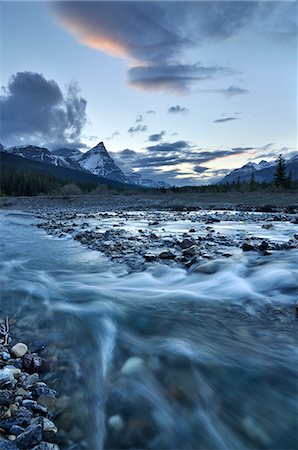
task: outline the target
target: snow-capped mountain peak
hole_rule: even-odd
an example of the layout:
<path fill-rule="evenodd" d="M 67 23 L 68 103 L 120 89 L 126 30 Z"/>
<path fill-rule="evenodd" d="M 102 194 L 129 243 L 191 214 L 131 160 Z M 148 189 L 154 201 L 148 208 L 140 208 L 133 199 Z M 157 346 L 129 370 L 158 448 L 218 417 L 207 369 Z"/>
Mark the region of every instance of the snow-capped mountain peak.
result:
<path fill-rule="evenodd" d="M 94 147 L 82 155 L 77 161 L 81 168 L 90 172 L 95 175 L 103 177 L 120 182 L 125 183 L 126 179 L 124 174 L 119 167 L 115 164 L 114 160 L 110 157 L 102 141 Z"/>

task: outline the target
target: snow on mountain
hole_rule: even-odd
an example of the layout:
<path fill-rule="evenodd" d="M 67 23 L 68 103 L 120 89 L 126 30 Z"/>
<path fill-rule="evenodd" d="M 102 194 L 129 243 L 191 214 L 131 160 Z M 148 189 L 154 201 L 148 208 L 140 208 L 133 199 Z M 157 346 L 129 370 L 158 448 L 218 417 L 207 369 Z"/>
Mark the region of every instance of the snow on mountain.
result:
<path fill-rule="evenodd" d="M 230 183 L 228 184 L 236 183 L 238 180 L 243 182 L 249 182 L 253 173 L 255 181 L 260 182 L 273 182 L 277 161 L 269 161 L 262 160 L 259 164 L 250 162 L 239 168 L 232 171 L 224 177 L 221 183 Z M 286 165 L 288 174 L 291 171 L 293 178 L 298 178 L 298 153 L 286 160 Z"/>
<path fill-rule="evenodd" d="M 76 160 L 80 159 L 83 154 L 79 149 L 75 148 L 71 148 L 61 147 L 63 148 L 58 148 L 54 150 L 51 151 L 52 155 L 55 155 L 60 157 L 69 158 Z"/>
<path fill-rule="evenodd" d="M 147 188 L 167 188 L 171 186 L 168 183 L 160 181 L 154 181 L 150 179 L 141 178 L 143 177 L 138 173 L 134 172 L 135 173 L 127 174 L 126 177 L 127 183 Z"/>
<path fill-rule="evenodd" d="M 77 161 L 79 165 L 82 169 L 86 170 L 93 174 L 106 178 L 120 182 L 125 183 L 126 179 L 124 174 L 119 167 L 115 164 L 114 160 L 110 157 L 102 141 L 95 146 L 95 147 L 83 154 Z"/>
<path fill-rule="evenodd" d="M 31 145 L 25 146 L 17 146 L 6 149 L 0 144 L 0 151 L 7 152 L 23 158 L 38 161 L 57 166 L 64 167 L 91 173 L 101 177 L 127 184 L 131 184 L 142 187 L 149 188 L 157 188 L 170 187 L 167 183 L 160 181 L 155 181 L 148 179 L 143 179 L 140 174 L 136 173 L 125 175 L 109 155 L 102 141 L 94 147 L 85 153 L 83 153 L 76 148 L 69 148 L 63 147 L 50 151 L 46 148 Z"/>
<path fill-rule="evenodd" d="M 41 147 L 29 145 L 30 146 L 21 146 L 11 147 L 5 150 L 6 152 L 28 159 L 34 160 L 38 161 L 57 166 L 70 168 L 77 169 L 77 164 L 69 158 L 60 157 L 51 153 L 48 149 Z"/>

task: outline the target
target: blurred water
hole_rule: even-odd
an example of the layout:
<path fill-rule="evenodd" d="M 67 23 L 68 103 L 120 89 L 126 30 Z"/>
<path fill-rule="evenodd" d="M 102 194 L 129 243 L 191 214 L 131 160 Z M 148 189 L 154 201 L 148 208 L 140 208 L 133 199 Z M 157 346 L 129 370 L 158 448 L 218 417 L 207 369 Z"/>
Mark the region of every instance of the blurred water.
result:
<path fill-rule="evenodd" d="M 17 318 L 15 330 L 24 341 L 33 345 L 38 341 L 45 343 L 52 369 L 47 378 L 65 399 L 67 406 L 59 412 L 56 420 L 66 438 L 77 443 L 77 448 L 98 449 L 105 448 L 222 449 L 257 448 L 272 449 L 296 449 L 298 444 L 296 423 L 298 410 L 297 362 L 297 324 L 294 305 L 297 298 L 298 278 L 298 251 L 276 252 L 269 257 L 239 252 L 233 258 L 217 260 L 214 274 L 188 272 L 183 269 L 154 264 L 145 271 L 129 274 L 126 267 L 111 262 L 99 253 L 86 249 L 77 242 L 50 238 L 30 224 L 36 221 L 32 216 L 15 212 L 1 212 L 1 314 Z M 121 373 L 121 368 L 128 359 L 136 356 L 143 359 L 143 368 L 130 374 Z M 106 424 L 107 417 L 120 415 L 125 425 L 120 432 Z M 275 227 L 276 239 L 287 235 L 285 223 Z M 255 224 L 242 223 L 240 227 L 248 233 L 253 233 Z M 233 234 L 234 223 L 222 223 L 221 227 Z"/>

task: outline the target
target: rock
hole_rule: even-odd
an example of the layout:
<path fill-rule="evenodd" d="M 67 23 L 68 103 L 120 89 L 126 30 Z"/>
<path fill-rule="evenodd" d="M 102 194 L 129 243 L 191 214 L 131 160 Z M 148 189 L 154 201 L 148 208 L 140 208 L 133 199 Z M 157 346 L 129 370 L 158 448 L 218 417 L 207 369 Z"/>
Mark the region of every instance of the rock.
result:
<path fill-rule="evenodd" d="M 56 398 L 50 395 L 45 395 L 47 394 L 43 395 L 42 395 L 37 398 L 37 402 L 41 405 L 42 405 L 52 410 L 55 408 L 56 402 Z"/>
<path fill-rule="evenodd" d="M 183 251 L 183 256 L 191 257 L 196 255 L 197 251 L 197 249 L 196 245 L 194 245 L 184 250 Z"/>
<path fill-rule="evenodd" d="M 23 368 L 27 370 L 30 373 L 35 373 L 45 372 L 48 370 L 48 366 L 44 358 L 41 358 L 40 356 L 29 354 L 25 354 L 22 359 L 23 364 Z"/>
<path fill-rule="evenodd" d="M 17 425 L 13 425 L 10 430 L 10 433 L 16 436 L 17 436 L 24 432 L 25 430 L 26 429 L 22 427 Z"/>
<path fill-rule="evenodd" d="M 3 450 L 18 450 L 14 442 L 6 440 L 1 437 L 0 438 L 0 449 Z"/>
<path fill-rule="evenodd" d="M 186 238 L 182 240 L 179 244 L 182 249 L 186 249 L 192 246 L 193 245 L 193 241 L 187 238 Z"/>
<path fill-rule="evenodd" d="M 162 259 L 175 259 L 175 255 L 170 251 L 164 251 L 159 254 L 159 258 Z"/>
<path fill-rule="evenodd" d="M 273 224 L 269 223 L 267 224 L 263 224 L 262 227 L 264 229 L 272 229 L 273 228 Z"/>
<path fill-rule="evenodd" d="M 13 394 L 8 390 L 1 390 L 0 393 L 0 406 L 9 406 L 10 404 L 13 400 Z"/>
<path fill-rule="evenodd" d="M 5 351 L 3 351 L 0 355 L 2 360 L 4 361 L 8 361 L 11 357 L 9 353 Z"/>
<path fill-rule="evenodd" d="M 153 254 L 145 254 L 144 257 L 145 260 L 149 262 L 154 261 L 156 260 L 157 256 Z"/>
<path fill-rule="evenodd" d="M 39 444 L 42 440 L 42 427 L 40 424 L 36 424 L 34 423 L 27 428 L 26 431 L 20 434 L 15 441 L 18 448 L 23 449 L 29 449 Z"/>
<path fill-rule="evenodd" d="M 59 446 L 56 444 L 46 442 L 42 441 L 39 445 L 34 447 L 32 450 L 60 450 Z"/>
<path fill-rule="evenodd" d="M 144 368 L 144 361 L 142 358 L 138 357 L 132 357 L 128 359 L 122 367 L 121 369 L 121 373 L 127 375 L 140 371 Z"/>
<path fill-rule="evenodd" d="M 37 383 L 39 379 L 39 375 L 36 373 L 32 373 L 34 374 L 29 375 L 23 383 L 24 387 L 28 388 L 31 387 L 36 383 Z"/>
<path fill-rule="evenodd" d="M 11 370 L 7 368 L 5 368 L 0 370 L 0 387 L 2 387 L 6 385 L 8 385 L 13 382 L 14 382 L 14 376 Z"/>
<path fill-rule="evenodd" d="M 52 421 L 46 418 L 44 418 L 43 421 L 43 425 L 42 436 L 43 440 L 51 442 L 55 441 L 57 433 L 58 433 L 58 429 Z"/>
<path fill-rule="evenodd" d="M 268 249 L 269 247 L 268 241 L 267 243 L 264 239 L 262 242 L 258 247 L 261 251 L 264 251 Z"/>
<path fill-rule="evenodd" d="M 22 343 L 17 343 L 12 347 L 10 351 L 11 355 L 17 358 L 20 358 L 24 356 L 28 351 L 28 347 L 26 344 Z"/>
<path fill-rule="evenodd" d="M 122 430 L 124 427 L 124 422 L 121 416 L 119 415 L 115 415 L 110 417 L 109 417 L 108 421 L 108 425 L 114 430 L 118 432 Z"/>
<path fill-rule="evenodd" d="M 253 245 L 247 242 L 244 242 L 242 246 L 242 250 L 245 251 L 254 251 L 255 249 Z"/>

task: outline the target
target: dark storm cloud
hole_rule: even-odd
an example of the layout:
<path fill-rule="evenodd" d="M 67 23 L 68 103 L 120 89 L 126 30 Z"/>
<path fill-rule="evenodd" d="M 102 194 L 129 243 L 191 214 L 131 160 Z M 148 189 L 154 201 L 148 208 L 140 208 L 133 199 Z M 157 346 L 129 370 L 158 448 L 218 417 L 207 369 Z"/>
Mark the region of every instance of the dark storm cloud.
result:
<path fill-rule="evenodd" d="M 167 133 L 163 130 L 159 133 L 154 134 L 150 135 L 149 135 L 147 140 L 151 142 L 157 142 L 161 140 L 162 140 L 163 136 Z"/>
<path fill-rule="evenodd" d="M 236 117 L 228 117 L 226 118 L 222 118 L 214 120 L 214 123 L 222 123 L 231 121 L 238 120 L 238 118 Z"/>
<path fill-rule="evenodd" d="M 148 130 L 146 129 L 149 128 L 145 125 L 136 125 L 138 126 L 131 127 L 128 129 L 128 133 L 132 135 L 138 133 L 144 132 Z"/>
<path fill-rule="evenodd" d="M 82 2 L 74 1 L 51 1 L 50 6 L 60 23 L 64 26 L 82 42 L 91 47 L 101 51 L 125 58 L 130 66 L 129 73 L 129 80 L 131 85 L 145 89 L 173 91 L 187 91 L 193 82 L 223 74 L 219 72 L 201 74 L 204 69 L 211 69 L 202 65 L 199 70 L 194 64 L 181 64 L 185 59 L 185 52 L 206 42 L 215 41 L 220 41 L 236 34 L 247 28 L 260 27 L 265 17 L 269 22 L 272 12 L 282 8 L 278 2 L 238 1 L 212 2 L 161 2 L 157 1 L 147 2 L 138 1 L 132 2 L 121 1 L 101 2 L 86 1 Z M 225 95 L 234 95 L 231 91 Z"/>
<path fill-rule="evenodd" d="M 54 143 L 65 144 L 78 141 L 86 121 L 86 100 L 80 97 L 78 88 L 75 83 L 70 84 L 65 95 L 62 92 L 57 83 L 53 80 L 46 80 L 42 74 L 30 72 L 19 72 L 10 78 L 7 86 L 3 88 L 0 98 L 1 139 L 9 145 L 13 145 L 25 142 L 25 143 L 48 144 Z"/>
<path fill-rule="evenodd" d="M 181 105 L 175 105 L 177 106 L 172 106 L 168 108 L 168 113 L 171 114 L 185 114 L 189 112 L 189 110 L 185 107 L 179 106 Z"/>

